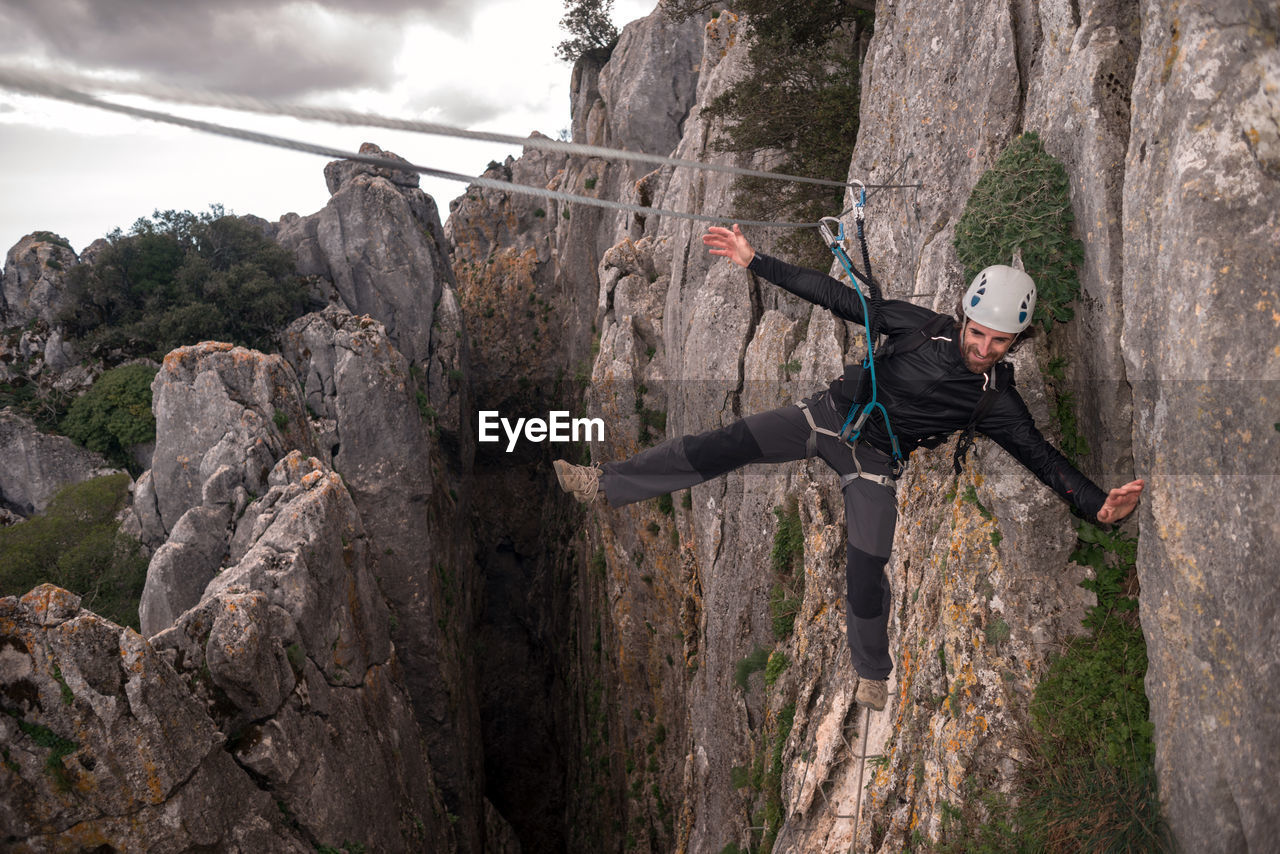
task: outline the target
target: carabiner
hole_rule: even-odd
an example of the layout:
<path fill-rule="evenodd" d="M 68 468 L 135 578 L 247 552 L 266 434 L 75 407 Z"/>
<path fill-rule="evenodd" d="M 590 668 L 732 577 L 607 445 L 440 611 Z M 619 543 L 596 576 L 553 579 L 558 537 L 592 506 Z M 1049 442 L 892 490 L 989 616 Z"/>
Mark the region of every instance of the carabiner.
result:
<path fill-rule="evenodd" d="M 818 224 L 819 229 L 822 236 L 828 247 L 834 249 L 844 240 L 844 235 L 843 222 L 835 217 L 823 217 Z M 837 233 L 833 236 L 831 231 L 827 224 L 829 221 L 835 223 L 837 228 Z"/>

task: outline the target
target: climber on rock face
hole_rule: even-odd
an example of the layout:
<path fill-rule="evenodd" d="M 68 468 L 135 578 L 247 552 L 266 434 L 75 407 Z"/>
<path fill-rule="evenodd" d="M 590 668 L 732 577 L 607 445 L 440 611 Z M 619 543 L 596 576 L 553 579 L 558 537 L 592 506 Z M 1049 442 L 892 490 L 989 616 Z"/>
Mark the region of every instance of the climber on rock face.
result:
<path fill-rule="evenodd" d="M 897 521 L 896 481 L 913 448 L 938 446 L 956 431 L 964 431 L 956 452 L 957 472 L 975 429 L 992 439 L 1085 516 L 1104 524 L 1119 522 L 1136 508 L 1144 483 L 1139 479 L 1106 493 L 1081 474 L 1042 436 L 1013 384 L 1012 368 L 1001 361 L 1027 335 L 1035 302 L 1035 285 L 1028 275 L 1011 267 L 993 266 L 980 272 L 966 292 L 958 320 L 900 300 L 878 302 L 872 324 L 887 340 L 876 348 L 875 364 L 851 365 L 827 388 L 793 405 L 753 415 L 716 430 L 671 439 L 625 460 L 588 468 L 557 460 L 554 465 L 561 487 L 585 502 L 602 497 L 615 507 L 687 488 L 751 463 L 778 463 L 820 456 L 841 478 L 847 526 L 847 633 L 857 681 L 856 702 L 880 711 L 887 703 L 887 679 L 892 669 L 887 634 L 891 592 L 885 571 Z M 711 252 L 849 321 L 868 323 L 859 294 L 832 277 L 755 252 L 736 224 L 732 229 L 711 226 L 702 239 Z M 867 378 L 882 414 L 879 418 L 867 402 Z M 862 419 L 853 417 L 866 405 Z"/>

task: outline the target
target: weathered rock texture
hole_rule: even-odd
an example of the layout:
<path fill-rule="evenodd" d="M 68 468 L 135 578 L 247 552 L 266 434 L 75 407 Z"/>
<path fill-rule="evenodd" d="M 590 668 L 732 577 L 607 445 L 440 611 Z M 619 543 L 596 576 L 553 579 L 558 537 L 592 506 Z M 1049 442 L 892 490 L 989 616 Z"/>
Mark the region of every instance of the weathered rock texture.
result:
<path fill-rule="evenodd" d="M 0 381 L 21 384 L 34 383 L 46 394 L 52 389 L 67 392 L 89 385 L 94 376 L 86 367 L 78 366 L 74 348 L 65 339 L 58 319 L 66 300 L 65 281 L 69 270 L 80 261 L 65 239 L 49 232 L 36 232 L 23 238 L 8 251 L 0 283 Z"/>
<path fill-rule="evenodd" d="M 50 585 L 42 585 L 21 598 L 0 598 L 0 690 L 5 714 L 0 715 L 4 796 L 0 803 L 5 850 L 33 852 L 79 850 L 188 850 L 212 846 L 227 851 L 309 851 L 312 846 L 223 748 L 225 737 L 170 662 L 140 635 L 80 609 L 78 597 Z"/>
<path fill-rule="evenodd" d="M 436 307 L 446 287 L 452 287 L 452 277 L 445 259 L 442 230 L 434 201 L 419 189 L 417 174 L 346 161 L 327 165 L 325 178 L 332 197 L 323 210 L 308 217 L 286 216 L 276 226 L 275 240 L 297 254 L 299 273 L 323 278 L 331 289 L 327 296 L 357 315 L 368 314 L 384 324 L 393 343 L 411 364 L 425 364 L 429 357 Z M 360 152 L 395 160 L 402 159 L 367 142 Z"/>
<path fill-rule="evenodd" d="M 432 771 L 390 637 L 388 612 L 372 568 L 372 543 L 340 475 L 294 450 L 272 469 L 267 493 L 248 508 L 237 524 L 231 546 L 235 563 L 220 572 L 198 604 L 152 640 L 156 648 L 175 650 L 175 663 L 188 677 L 191 690 L 231 740 L 227 747 L 237 762 L 279 800 L 282 809 L 314 839 L 332 845 L 353 841 L 375 850 L 410 850 L 433 843 L 448 848 L 452 832 L 433 784 Z"/>
<path fill-rule="evenodd" d="M 1086 248 L 1076 320 L 1052 342 L 1018 355 L 1019 388 L 1052 437 L 1039 366 L 1049 354 L 1070 356 L 1068 378 L 1092 452 L 1083 467 L 1105 487 L 1144 475 L 1150 490 L 1139 515 L 1142 621 L 1153 653 L 1148 678 L 1164 807 L 1180 844 L 1190 850 L 1268 850 L 1280 836 L 1274 716 L 1264 674 L 1274 667 L 1274 574 L 1256 562 L 1280 537 L 1267 509 L 1275 505 L 1276 290 L 1277 13 L 1253 3 L 954 3 L 880 3 L 863 75 L 862 129 L 851 155 L 851 177 L 921 181 L 919 191 L 879 193 L 868 215 L 873 258 L 890 294 L 948 312 L 964 285 L 951 241 L 971 188 L 1012 138 L 1033 129 L 1067 169 L 1079 237 Z M 590 765 L 604 749 L 636 760 L 569 775 L 597 803 L 626 804 L 615 833 L 651 850 L 719 851 L 728 843 L 749 844 L 761 804 L 737 771 L 779 750 L 783 823 L 775 851 L 901 850 L 917 840 L 942 841 L 944 812 L 968 791 L 1009 787 L 1029 698 L 1053 651 L 1079 627 L 1089 596 L 1077 586 L 1085 571 L 1068 561 L 1074 540 L 1067 508 L 997 448 L 984 442 L 959 481 L 950 474 L 949 449 L 917 454 L 900 490 L 899 531 L 892 565 L 894 674 L 889 709 L 865 726 L 852 705 L 843 626 L 843 523 L 837 483 L 821 465 L 803 464 L 731 474 L 663 504 L 597 510 L 584 550 L 593 555 L 578 601 L 606 609 L 601 622 L 578 621 L 583 688 L 580 735 Z M 533 377 L 569 370 L 588 340 L 584 316 L 555 314 L 588 303 L 580 282 L 599 282 L 587 411 L 605 417 L 609 433 L 592 457 L 618 459 L 665 435 L 703 430 L 820 389 L 838 372 L 853 339 L 842 323 L 704 254 L 700 225 L 602 214 L 568 246 L 558 242 L 589 215 L 546 211 L 525 231 L 521 203 L 475 189 L 453 206 L 449 228 L 472 336 L 497 341 L 481 383 L 515 361 Z M 707 214 L 731 210 L 729 178 L 664 169 L 623 188 L 609 182 L 624 169 L 591 162 L 583 173 L 536 152 L 502 167 L 513 175 L 559 175 L 555 186 Z M 742 73 L 743 24 L 725 12 L 706 26 L 695 104 L 679 124 L 678 156 L 721 160 L 700 107 Z M 797 498 L 806 537 L 804 592 L 793 635 L 778 643 L 770 630 L 772 511 Z M 575 140 L 593 142 L 626 136 L 607 85 L 629 61 L 626 35 L 611 58 L 575 67 Z M 733 685 L 734 667 L 757 647 L 778 648 L 792 664 L 769 689 L 752 676 L 745 692 Z M 885 757 L 859 781 L 858 751 Z M 484 336 L 485 316 L 499 316 L 504 334 Z M 776 733 L 793 707 L 795 721 L 781 746 Z M 862 820 L 855 826 L 853 801 L 864 782 Z M 533 311 L 512 321 L 526 297 Z M 751 237 L 767 252 L 771 234 Z"/>
<path fill-rule="evenodd" d="M 1280 711 L 1267 677 L 1277 669 L 1277 579 L 1272 558 L 1280 541 L 1280 438 L 1275 417 L 1280 385 L 1280 11 L 1273 4 L 1188 2 L 1171 5 L 1145 3 L 1132 103 L 1135 121 L 1124 165 L 1123 355 L 1135 392 L 1135 468 L 1149 474 L 1150 496 L 1142 511 L 1143 537 L 1139 545 L 1143 624 L 1149 643 L 1148 690 L 1156 732 L 1157 768 L 1170 822 L 1186 851 L 1267 851 L 1280 846 L 1280 767 Z"/>
<path fill-rule="evenodd" d="M 68 269 L 78 263 L 76 253 L 65 240 L 48 232 L 37 232 L 26 236 L 9 250 L 0 284 L 0 326 L 16 326 L 38 319 L 55 326 L 65 298 L 63 282 Z"/>
<path fill-rule="evenodd" d="M 120 850 L 186 850 L 198 845 L 227 850 L 290 850 L 355 842 L 377 850 L 449 849 L 454 834 L 433 784 L 431 767 L 390 640 L 386 607 L 369 564 L 370 544 L 353 503 L 338 474 L 294 450 L 269 473 L 266 493 L 239 516 L 231 544 L 232 558 L 195 606 L 150 641 L 79 610 L 77 597 L 44 585 L 21 600 L 3 599 L 5 726 L 7 790 L 23 795 L 11 804 L 6 836 L 23 850 L 57 850 L 103 843 Z"/>
<path fill-rule="evenodd" d="M 52 436 L 39 431 L 31 421 L 10 409 L 0 410 L 0 506 L 23 517 L 29 517 L 44 510 L 52 498 L 61 488 L 115 471 L 101 456 L 75 444 L 72 440 L 62 436 Z"/>
<path fill-rule="evenodd" d="M 276 462 L 294 448 L 317 454 L 295 376 L 283 358 L 229 345 L 208 343 L 180 348 L 167 355 L 152 385 L 157 437 L 152 469 L 138 479 L 134 508 L 145 543 L 156 547 L 140 607 L 141 632 L 149 637 L 170 626 L 181 613 L 198 603 L 206 585 L 224 563 L 230 529 L 251 501 L 267 491 L 267 478 Z"/>
<path fill-rule="evenodd" d="M 284 352 L 300 378 L 307 409 L 360 514 L 373 547 L 369 560 L 392 619 L 392 632 L 410 695 L 450 811 L 472 820 L 459 834 L 479 845 L 479 823 L 485 812 L 477 691 L 470 639 L 476 593 L 470 542 L 457 491 L 451 487 L 446 456 L 433 438 L 431 418 L 420 409 L 414 375 L 406 358 L 392 347 L 382 323 L 332 307 L 294 322 L 284 334 Z"/>

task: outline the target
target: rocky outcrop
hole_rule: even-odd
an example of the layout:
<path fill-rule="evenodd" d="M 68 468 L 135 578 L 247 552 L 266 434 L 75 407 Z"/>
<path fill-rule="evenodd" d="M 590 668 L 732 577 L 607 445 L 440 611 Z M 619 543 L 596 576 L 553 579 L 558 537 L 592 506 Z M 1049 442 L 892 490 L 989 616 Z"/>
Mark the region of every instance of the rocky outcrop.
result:
<path fill-rule="evenodd" d="M 51 232 L 35 232 L 24 237 L 8 251 L 0 281 L 0 326 L 6 330 L 0 341 L 0 381 L 35 381 L 45 388 L 55 386 L 63 390 L 74 389 L 91 381 L 84 370 L 75 368 L 76 356 L 74 348 L 65 340 L 59 319 L 67 298 L 65 284 L 68 272 L 80 261 L 66 240 Z"/>
<path fill-rule="evenodd" d="M 49 232 L 35 232 L 24 237 L 10 249 L 5 261 L 3 276 L 0 280 L 0 326 L 19 326 L 38 319 L 51 326 L 56 326 L 65 296 L 64 280 L 68 270 L 78 262 L 77 255 L 66 240 Z"/>
<path fill-rule="evenodd" d="M 345 161 L 326 166 L 326 179 L 332 198 L 322 211 L 304 218 L 290 214 L 277 223 L 276 241 L 297 254 L 299 274 L 320 277 L 332 290 L 326 295 L 356 315 L 368 314 L 384 324 L 396 348 L 414 365 L 428 362 L 437 306 L 446 287 L 452 287 L 452 275 L 446 263 L 442 229 L 434 201 L 417 187 L 416 173 Z M 403 160 L 366 142 L 359 152 L 392 160 Z"/>
<path fill-rule="evenodd" d="M 140 635 L 80 609 L 78 596 L 46 584 L 21 597 L 0 598 L 0 734 L 4 759 L 0 774 L 6 795 L 0 802 L 5 848 L 31 852 L 102 849 L 123 850 L 183 850 L 215 846 L 224 851 L 310 851 L 311 844 L 223 748 L 225 738 L 170 662 Z"/>
<path fill-rule="evenodd" d="M 436 845 L 451 849 L 453 833 L 434 787 L 431 767 L 390 638 L 388 611 L 372 568 L 372 544 L 340 475 L 294 450 L 273 467 L 266 494 L 252 504 L 238 522 L 231 545 L 233 565 L 223 568 L 198 604 L 152 640 L 157 648 L 170 651 L 196 697 L 230 739 L 226 749 L 247 772 L 278 799 L 280 810 L 316 841 L 331 845 L 357 843 L 375 850 L 415 850 Z"/>
<path fill-rule="evenodd" d="M 44 510 L 57 492 L 63 487 L 117 471 L 99 455 L 79 446 L 65 436 L 54 436 L 43 433 L 28 419 L 10 409 L 0 410 L 0 506 L 23 517 L 29 517 Z"/>
<path fill-rule="evenodd" d="M 120 848 L 262 850 L 358 845 L 374 850 L 482 851 L 489 835 L 498 848 L 511 830 L 487 802 L 467 648 L 471 579 L 452 577 L 470 558 L 470 546 L 449 514 L 458 494 L 442 485 L 443 459 L 421 410 L 410 364 L 391 345 L 382 324 L 333 308 L 298 321 L 284 337 L 298 374 L 284 358 L 211 342 L 170 352 L 154 385 L 157 434 L 156 464 L 139 482 L 134 525 L 162 541 L 151 562 L 140 614 L 147 639 L 130 632 L 132 646 L 158 665 L 141 672 L 128 694 L 149 697 L 165 685 L 164 708 L 148 715 L 180 715 L 186 739 L 175 742 L 186 770 L 149 787 L 149 809 L 169 819 L 139 826 L 113 820 L 111 808 L 47 815 L 60 800 L 45 787 L 15 805 L 10 840 L 32 850 L 60 850 L 89 838 Z M 64 744 L 46 733 L 84 733 L 80 702 L 100 711 L 108 701 L 81 691 L 81 670 L 109 665 L 65 658 L 46 663 L 35 689 L 17 685 L 20 696 L 57 697 L 76 710 L 66 719 L 46 715 L 55 702 L 44 700 L 13 710 L 20 730 L 45 747 Z M 89 770 L 157 764 L 120 723 L 83 753 Z M 205 784 L 246 806 L 233 819 L 201 819 L 211 796 L 192 800 L 190 784 Z M 25 759 L 5 766 L 15 774 L 28 774 L 39 756 L 18 737 Z M 25 653 L 50 645 L 0 626 Z M 29 662 L 16 659 L 6 686 L 31 674 Z M 102 638 L 95 635 L 82 655 L 102 655 Z M 93 614 L 80 614 L 81 622 L 106 625 Z"/>
<path fill-rule="evenodd" d="M 137 531 L 144 543 L 155 549 L 140 607 L 141 631 L 149 637 L 171 625 L 180 614 L 197 603 L 207 584 L 223 564 L 230 529 L 251 501 L 267 492 L 267 478 L 277 461 L 294 448 L 325 458 L 313 439 L 295 375 L 283 358 L 217 342 L 179 348 L 167 355 L 152 385 L 157 438 L 152 468 L 138 479 L 134 504 Z"/>
<path fill-rule="evenodd" d="M 392 347 L 382 323 L 332 307 L 294 322 L 283 334 L 283 351 L 301 381 L 305 404 L 320 437 L 356 506 L 372 546 L 368 560 L 388 607 L 402 672 L 450 813 L 470 819 L 458 830 L 466 850 L 478 850 L 484 810 L 484 782 L 473 654 L 469 640 L 478 580 L 470 570 L 469 529 L 444 451 L 436 439 L 436 415 L 419 399 L 422 376 L 414 372 L 406 358 Z"/>
<path fill-rule="evenodd" d="M 0 600 L 0 629 L 4 632 L 0 686 L 5 698 L 6 788 L 20 796 L 6 800 L 8 841 L 32 852 L 107 844 L 118 850 L 182 850 L 201 845 L 230 851 L 311 849 L 320 845 L 361 845 L 377 851 L 454 850 L 454 832 L 432 782 L 433 774 L 390 639 L 387 608 L 370 567 L 370 544 L 354 505 L 338 474 L 294 450 L 268 475 L 267 492 L 239 517 L 230 548 L 232 557 L 198 604 L 149 641 L 79 609 L 79 599 L 46 584 L 21 599 Z"/>

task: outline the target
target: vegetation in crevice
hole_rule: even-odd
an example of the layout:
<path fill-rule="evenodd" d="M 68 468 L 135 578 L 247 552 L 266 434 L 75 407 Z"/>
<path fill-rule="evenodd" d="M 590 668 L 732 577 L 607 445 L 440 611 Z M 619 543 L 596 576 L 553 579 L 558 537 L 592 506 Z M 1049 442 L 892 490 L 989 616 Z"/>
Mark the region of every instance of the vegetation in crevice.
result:
<path fill-rule="evenodd" d="M 1060 449 L 1070 462 L 1079 466 L 1083 457 L 1087 456 L 1090 451 L 1088 441 L 1080 431 L 1076 413 L 1075 394 L 1068 386 L 1066 374 L 1067 360 L 1059 355 L 1049 360 L 1044 371 L 1044 376 L 1052 398 L 1051 414 L 1058 428 L 1060 436 Z"/>
<path fill-rule="evenodd" d="M 732 9 L 743 16 L 750 44 L 745 75 L 707 105 L 705 116 L 723 123 L 723 132 L 715 144 L 721 151 L 767 156 L 766 168 L 778 172 L 839 181 L 846 179 L 859 125 L 861 63 L 873 28 L 874 14 L 853 4 L 805 0 L 782 4 L 765 0 L 745 0 Z M 735 181 L 735 216 L 746 219 L 816 222 L 820 217 L 838 214 L 843 207 L 844 189 L 801 183 L 785 183 L 746 176 Z M 830 253 L 805 229 L 782 239 L 778 249 L 799 263 L 820 268 L 830 263 Z M 710 12 L 712 5 L 698 0 L 678 0 L 664 4 L 665 13 L 679 19 Z"/>
<path fill-rule="evenodd" d="M 1083 245 L 1073 234 L 1073 219 L 1067 174 L 1061 162 L 1047 152 L 1037 134 L 1029 131 L 1014 139 L 976 183 L 957 225 L 954 240 L 957 257 L 963 267 L 966 286 L 984 267 L 997 264 L 1012 265 L 1015 253 L 1020 251 L 1024 269 L 1035 281 L 1038 294 L 1033 319 L 1047 331 L 1055 324 L 1069 321 L 1075 313 L 1071 305 L 1080 292 L 1077 270 L 1083 259 Z"/>
<path fill-rule="evenodd" d="M 60 792 L 69 792 L 72 788 L 72 781 L 63 760 L 81 747 L 78 743 L 61 736 L 46 726 L 25 720 L 17 711 L 0 706 L 0 711 L 14 718 L 20 731 L 30 738 L 34 744 L 50 751 L 45 762 L 45 769 Z M 6 763 L 16 765 L 10 758 Z"/>
<path fill-rule="evenodd" d="M 1090 632 L 1067 643 L 1062 653 L 1054 657 L 1034 693 L 1024 739 L 1029 758 L 1022 764 L 1009 795 L 975 785 L 962 806 L 943 810 L 941 852 L 1055 851 L 1063 850 L 1171 852 L 1172 848 L 1160 810 L 1155 783 L 1151 722 L 1143 684 L 1147 665 L 1145 644 L 1137 618 L 1135 557 L 1137 540 L 1120 531 L 1108 531 L 1085 522 L 1078 529 L 1078 546 L 1071 559 L 1093 569 L 1093 577 L 1081 584 L 1098 596 L 1083 622 Z"/>
<path fill-rule="evenodd" d="M 115 474 L 68 486 L 59 491 L 44 512 L 21 524 L 0 529 L 0 596 L 21 595 L 45 581 L 81 595 L 83 607 L 119 624 L 139 629 L 138 604 L 145 582 L 148 561 L 139 541 L 121 532 L 117 515 L 128 502 L 130 478 L 125 474 Z"/>
<path fill-rule="evenodd" d="M 771 552 L 771 566 L 774 576 L 774 582 L 770 590 L 769 603 L 772 630 L 776 639 L 783 640 L 790 636 L 802 601 L 805 576 L 803 562 L 804 540 L 799 513 L 798 502 L 792 497 L 785 507 L 775 507 L 773 511 L 778 523 Z"/>

